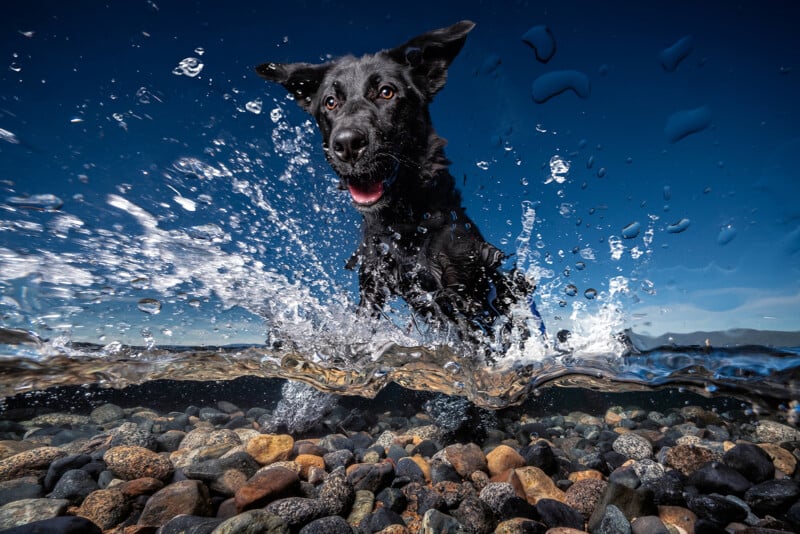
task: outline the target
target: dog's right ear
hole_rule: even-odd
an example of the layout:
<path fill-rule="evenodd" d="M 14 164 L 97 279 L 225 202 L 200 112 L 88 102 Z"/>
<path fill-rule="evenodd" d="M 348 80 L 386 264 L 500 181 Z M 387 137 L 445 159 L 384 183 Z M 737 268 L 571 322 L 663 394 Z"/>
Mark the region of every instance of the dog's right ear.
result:
<path fill-rule="evenodd" d="M 255 69 L 260 76 L 269 81 L 280 83 L 293 95 L 296 101 L 305 111 L 312 113 L 311 105 L 324 77 L 331 65 L 327 63 L 320 64 L 298 63 L 289 64 L 271 63 L 264 63 Z"/>
<path fill-rule="evenodd" d="M 431 31 L 413 38 L 405 43 L 386 52 L 394 61 L 411 67 L 415 83 L 430 101 L 433 97 L 445 84 L 447 77 L 447 70 L 454 59 L 463 47 L 468 33 L 474 28 L 475 24 L 468 20 L 463 20 L 451 26 Z"/>

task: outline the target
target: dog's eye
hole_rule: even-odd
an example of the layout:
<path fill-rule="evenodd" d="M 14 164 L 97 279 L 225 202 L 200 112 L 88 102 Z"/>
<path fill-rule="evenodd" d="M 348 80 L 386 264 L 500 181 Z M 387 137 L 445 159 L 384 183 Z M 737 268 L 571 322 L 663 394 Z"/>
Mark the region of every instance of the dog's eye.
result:
<path fill-rule="evenodd" d="M 338 102 L 336 98 L 332 95 L 325 98 L 324 103 L 326 109 L 331 110 L 335 109 L 337 106 Z"/>
<path fill-rule="evenodd" d="M 387 100 L 392 99 L 395 95 L 395 90 L 391 86 L 385 85 L 379 89 L 379 93 L 380 97 Z"/>

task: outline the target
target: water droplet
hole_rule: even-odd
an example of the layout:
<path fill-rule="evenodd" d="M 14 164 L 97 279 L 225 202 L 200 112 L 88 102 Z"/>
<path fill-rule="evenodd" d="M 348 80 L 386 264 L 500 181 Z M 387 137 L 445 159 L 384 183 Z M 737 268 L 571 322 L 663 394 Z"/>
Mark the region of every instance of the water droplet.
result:
<path fill-rule="evenodd" d="M 569 277 L 571 273 L 570 269 L 568 267 L 563 270 L 563 274 L 565 277 Z"/>
<path fill-rule="evenodd" d="M 566 307 L 567 303 L 565 300 L 559 300 L 558 305 L 561 307 Z"/>
<path fill-rule="evenodd" d="M 596 298 L 597 294 L 596 290 L 592 288 L 589 288 L 584 291 L 584 294 L 585 298 L 590 299 L 590 300 Z"/>
<path fill-rule="evenodd" d="M 584 262 L 580 261 L 578 262 L 576 262 L 575 267 L 579 270 L 584 270 L 586 266 L 586 265 Z"/>
<path fill-rule="evenodd" d="M 576 286 L 572 284 L 570 284 L 565 287 L 564 291 L 567 296 L 576 296 L 578 292 L 578 290 Z"/>
<path fill-rule="evenodd" d="M 137 277 L 130 282 L 131 286 L 135 289 L 139 290 L 146 289 L 150 286 L 150 282 L 149 278 L 145 277 Z"/>
<path fill-rule="evenodd" d="M 599 178 L 603 178 L 605 177 L 607 172 L 605 167 L 601 167 L 597 172 L 597 177 Z"/>
<path fill-rule="evenodd" d="M 192 299 L 188 301 L 188 305 L 194 308 L 199 308 L 201 304 L 200 300 L 198 299 Z"/>
<path fill-rule="evenodd" d="M 200 74 L 204 66 L 197 58 L 191 57 L 187 57 L 179 62 L 179 64 L 171 71 L 175 75 L 184 75 L 188 77 L 195 77 Z"/>
<path fill-rule="evenodd" d="M 203 55 L 205 51 L 203 47 L 197 47 L 193 52 L 199 56 L 201 56 Z"/>
<path fill-rule="evenodd" d="M 638 236 L 640 232 L 641 228 L 641 223 L 635 221 L 625 226 L 622 230 L 622 237 L 626 239 L 632 239 Z"/>
<path fill-rule="evenodd" d="M 256 99 L 246 103 L 245 106 L 246 110 L 252 113 L 256 114 L 260 114 L 262 110 L 262 103 L 261 99 Z"/>
<path fill-rule="evenodd" d="M 736 237 L 737 233 L 736 228 L 729 224 L 722 227 L 717 237 L 717 243 L 720 245 L 725 245 L 732 241 Z"/>
<path fill-rule="evenodd" d="M 63 205 L 63 201 L 57 196 L 50 194 L 38 194 L 21 197 L 11 197 L 7 199 L 8 203 L 24 208 L 47 211 L 58 211 Z"/>
<path fill-rule="evenodd" d="M 20 72 L 22 69 L 22 67 L 18 64 L 14 62 L 9 65 L 9 69 L 14 72 Z"/>
<path fill-rule="evenodd" d="M 663 197 L 665 201 L 667 201 L 671 200 L 672 195 L 671 188 L 670 186 L 664 186 L 663 189 Z"/>
<path fill-rule="evenodd" d="M 139 300 L 137 306 L 139 310 L 149 314 L 154 315 L 158 314 L 161 310 L 161 302 L 155 299 L 149 298 L 144 298 Z"/>
<path fill-rule="evenodd" d="M 680 233 L 686 230 L 690 225 L 690 220 L 687 218 L 683 218 L 678 221 L 670 225 L 666 229 L 668 233 Z"/>
<path fill-rule="evenodd" d="M 587 161 L 586 164 L 586 168 L 591 170 L 594 164 L 594 156 L 590 156 Z"/>
<path fill-rule="evenodd" d="M 482 170 L 488 170 L 489 166 L 489 163 L 485 161 L 478 161 L 477 163 L 476 161 L 476 166 Z"/>

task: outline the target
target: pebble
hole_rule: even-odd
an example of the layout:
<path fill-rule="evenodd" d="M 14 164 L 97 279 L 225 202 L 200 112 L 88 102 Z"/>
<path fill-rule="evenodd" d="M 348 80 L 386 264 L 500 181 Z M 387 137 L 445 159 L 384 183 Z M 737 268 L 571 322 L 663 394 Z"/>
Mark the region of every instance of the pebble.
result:
<path fill-rule="evenodd" d="M 491 426 L 471 433 L 447 426 L 458 418 L 392 412 L 352 417 L 338 407 L 305 436 L 257 431 L 275 427 L 270 410 L 220 403 L 162 414 L 144 407 L 129 409 L 104 403 L 87 414 L 52 414 L 21 422 L 0 420 L 0 504 L 0 526 L 29 534 L 45 527 L 58 532 L 107 532 L 117 534 L 218 534 L 260 532 L 320 534 L 448 532 L 574 534 L 586 532 L 652 534 L 728 531 L 755 534 L 800 531 L 800 475 L 795 474 L 799 452 L 796 427 L 776 421 L 743 421 L 696 406 L 647 412 L 634 406 L 617 406 L 599 414 L 574 412 L 536 417 L 510 409 L 491 416 Z M 340 429 L 325 435 L 325 427 Z"/>

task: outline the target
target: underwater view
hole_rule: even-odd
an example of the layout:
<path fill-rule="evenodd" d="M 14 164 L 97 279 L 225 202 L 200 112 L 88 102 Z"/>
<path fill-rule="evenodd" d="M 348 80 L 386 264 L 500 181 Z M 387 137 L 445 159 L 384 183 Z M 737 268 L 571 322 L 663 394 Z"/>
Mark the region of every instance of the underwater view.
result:
<path fill-rule="evenodd" d="M 72 419 L 36 423 L 71 430 L 94 424 L 82 439 L 136 419 L 133 406 L 185 413 L 174 428 L 158 419 L 163 431 L 185 429 L 191 416 L 218 426 L 240 418 L 263 435 L 305 437 L 341 432 L 395 431 L 395 446 L 407 427 L 437 425 L 436 445 L 473 440 L 488 452 L 504 439 L 517 441 L 525 465 L 535 465 L 528 439 L 589 426 L 601 435 L 629 420 L 628 432 L 699 422 L 700 429 L 721 428 L 720 413 L 737 429 L 715 434 L 719 461 L 739 438 L 775 443 L 799 457 L 800 373 L 800 4 L 789 2 L 410 2 L 364 6 L 355 2 L 192 2 L 151 0 L 92 2 L 8 2 L 0 24 L 0 329 L 0 416 L 25 421 L 47 411 L 70 412 Z M 404 184 L 401 158 L 385 181 L 359 185 L 333 169 L 345 161 L 336 139 L 328 143 L 329 116 L 347 107 L 329 96 L 315 116 L 300 88 L 270 72 L 295 63 L 318 64 L 398 49 L 413 69 L 450 45 L 412 39 L 461 21 L 475 22 L 461 36 L 428 108 L 468 221 L 465 228 L 496 248 L 496 276 L 536 289 L 514 296 L 500 312 L 480 302 L 491 320 L 425 314 L 438 295 L 418 284 L 409 292 L 386 290 L 365 305 L 368 221 Z M 585 510 L 583 521 L 557 521 L 526 492 L 533 514 L 482 498 L 494 514 L 485 529 L 457 504 L 429 508 L 461 525 L 440 523 L 422 506 L 395 510 L 409 532 L 500 532 L 500 519 L 525 517 L 539 525 L 597 531 L 614 506 Z M 710 485 L 747 501 L 750 528 L 800 530 L 800 469 L 777 468 L 793 485 L 778 506 L 754 504 L 744 490 Z M 195 460 L 183 457 L 169 469 L 184 470 L 171 486 L 201 479 L 212 487 L 208 503 L 183 515 L 228 519 L 267 504 L 262 497 L 242 505 L 239 489 L 251 472 L 234 488 L 190 473 Z M 699 502 L 709 488 L 694 482 L 692 491 L 656 502 L 684 506 L 697 514 L 698 525 L 681 531 L 714 532 L 743 518 L 715 515 L 722 504 Z M 331 520 L 307 532 L 379 532 L 378 519 L 352 521 L 336 507 L 294 517 L 269 504 L 292 532 L 329 516 L 347 519 L 350 528 Z M 83 513 L 57 511 L 57 519 L 89 517 L 102 531 L 138 524 L 142 533 L 165 527 L 165 519 L 104 521 L 85 509 L 84 496 L 65 498 Z M 23 490 L 2 486 L 24 471 L 4 472 L 11 450 L 0 447 L 0 528 L 23 528 L 34 519 L 6 522 L 2 505 Z M 479 491 L 497 471 L 460 470 L 461 450 L 446 462 Z M 335 494 L 337 472 L 325 458 L 326 477 L 303 470 L 300 479 Z M 400 459 L 392 457 L 394 480 L 354 488 L 373 492 L 400 488 Z M 571 459 L 608 476 L 619 466 L 607 459 L 602 470 L 584 452 Z M 642 455 L 615 452 L 640 462 L 665 444 L 648 434 L 650 453 Z M 383 244 L 387 258 L 401 236 L 390 224 Z M 23 427 L 0 424 L 3 440 L 22 439 Z M 331 455 L 343 447 L 325 438 L 311 448 Z M 700 468 L 659 459 L 686 476 Z M 408 89 L 383 85 L 380 95 L 388 100 Z M 140 445 L 114 435 L 101 447 Z M 94 415 L 99 405 L 124 410 L 109 418 Z M 428 212 L 414 224 L 417 235 L 429 232 Z M 162 453 L 185 449 L 154 442 L 145 447 Z M 780 427 L 779 437 L 756 434 L 769 423 Z M 228 402 L 217 420 L 201 411 Z M 414 433 L 400 448 L 429 441 Z M 220 521 L 191 532 L 218 532 Z M 220 505 L 236 495 L 235 514 Z M 566 417 L 577 410 L 594 419 Z"/>

